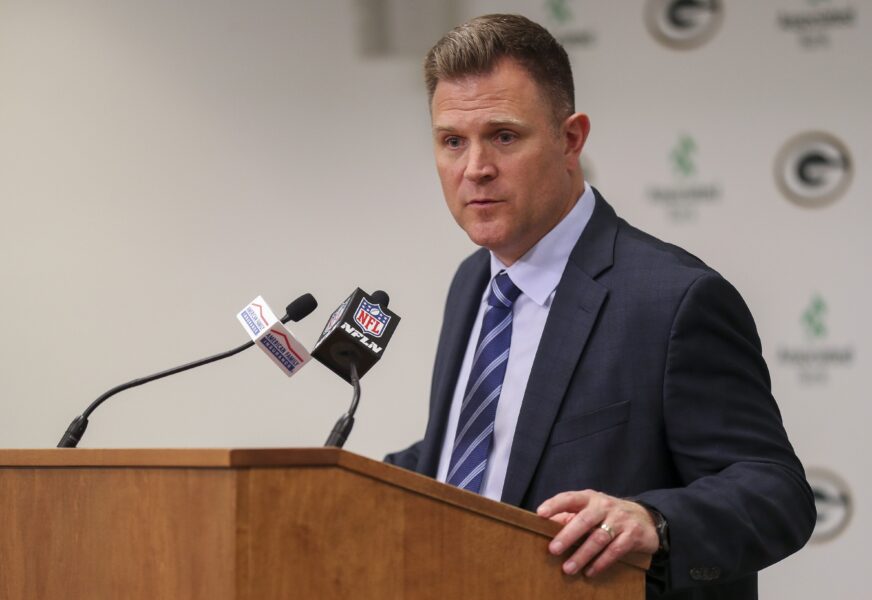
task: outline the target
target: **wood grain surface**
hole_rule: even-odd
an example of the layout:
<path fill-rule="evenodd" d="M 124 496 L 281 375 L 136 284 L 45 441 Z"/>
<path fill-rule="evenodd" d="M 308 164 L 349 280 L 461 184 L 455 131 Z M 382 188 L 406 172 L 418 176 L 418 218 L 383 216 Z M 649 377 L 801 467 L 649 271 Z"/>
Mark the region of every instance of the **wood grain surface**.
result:
<path fill-rule="evenodd" d="M 124 450 L 84 449 L 0 450 L 0 598 L 212 598 L 216 599 L 309 598 L 546 598 L 642 599 L 646 557 L 634 557 L 593 581 L 561 574 L 558 560 L 546 554 L 547 541 L 560 527 L 531 513 L 472 494 L 413 473 L 332 448 L 309 449 L 150 449 Z"/>
<path fill-rule="evenodd" d="M 45 599 L 234 598 L 235 491 L 232 471 L 133 468 L 125 469 L 57 468 L 27 469 L 0 469 L 0 599 Z"/>

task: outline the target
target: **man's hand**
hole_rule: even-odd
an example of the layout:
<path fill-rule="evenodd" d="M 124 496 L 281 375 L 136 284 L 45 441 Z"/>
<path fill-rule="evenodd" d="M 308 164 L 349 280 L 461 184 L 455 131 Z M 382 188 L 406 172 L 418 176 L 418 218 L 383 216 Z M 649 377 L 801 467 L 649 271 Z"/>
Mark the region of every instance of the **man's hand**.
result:
<path fill-rule="evenodd" d="M 562 554 L 587 535 L 585 541 L 563 564 L 563 572 L 572 575 L 583 569 L 588 578 L 599 574 L 621 557 L 632 552 L 640 552 L 653 555 L 659 548 L 659 538 L 652 518 L 647 509 L 637 503 L 612 497 L 592 490 L 563 492 L 542 503 L 537 510 L 539 516 L 546 517 L 563 525 L 562 529 L 549 544 L 549 551 L 556 556 Z"/>

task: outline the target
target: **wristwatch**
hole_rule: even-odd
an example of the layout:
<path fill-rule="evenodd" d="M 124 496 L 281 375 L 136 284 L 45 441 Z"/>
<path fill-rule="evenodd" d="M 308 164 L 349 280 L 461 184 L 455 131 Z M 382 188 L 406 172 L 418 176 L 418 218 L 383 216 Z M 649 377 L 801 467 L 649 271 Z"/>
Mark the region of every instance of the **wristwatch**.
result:
<path fill-rule="evenodd" d="M 658 510 L 651 506 L 644 503 L 639 503 L 648 511 L 654 521 L 655 529 L 658 535 L 659 545 L 656 555 L 667 556 L 670 548 L 668 523 L 665 517 Z"/>

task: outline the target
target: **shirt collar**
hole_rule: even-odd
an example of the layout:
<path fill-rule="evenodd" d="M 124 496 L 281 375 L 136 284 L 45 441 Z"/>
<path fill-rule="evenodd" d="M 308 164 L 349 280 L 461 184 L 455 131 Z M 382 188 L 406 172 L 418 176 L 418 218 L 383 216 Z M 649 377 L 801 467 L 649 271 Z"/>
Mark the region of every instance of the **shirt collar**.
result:
<path fill-rule="evenodd" d="M 540 306 L 545 306 L 551 294 L 556 288 L 563 274 L 571 252 L 592 215 L 595 203 L 595 198 L 591 187 L 586 181 L 584 192 L 567 215 L 524 255 L 510 267 L 505 267 L 492 251 L 490 256 L 491 278 L 503 270 L 508 273 L 513 283 L 527 296 Z"/>

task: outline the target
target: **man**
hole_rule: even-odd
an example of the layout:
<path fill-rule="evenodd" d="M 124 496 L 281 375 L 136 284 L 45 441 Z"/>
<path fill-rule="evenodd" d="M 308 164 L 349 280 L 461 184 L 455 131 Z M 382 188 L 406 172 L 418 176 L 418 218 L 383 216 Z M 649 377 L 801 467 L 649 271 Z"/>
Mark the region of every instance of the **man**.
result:
<path fill-rule="evenodd" d="M 548 546 L 551 553 L 565 556 L 563 571 L 594 577 L 630 551 L 654 555 L 648 581 L 648 597 L 756 599 L 756 572 L 802 547 L 816 521 L 812 494 L 782 426 L 752 318 L 739 294 L 721 276 L 691 255 L 629 226 L 584 179 L 578 160 L 590 128 L 588 116 L 575 112 L 572 76 L 566 52 L 543 28 L 520 16 L 489 15 L 459 26 L 436 44 L 425 61 L 436 163 L 449 211 L 473 242 L 483 247 L 460 265 L 449 291 L 433 377 L 429 421 L 423 441 L 385 460 L 496 499 L 532 510 L 565 525 Z"/>

